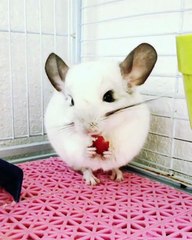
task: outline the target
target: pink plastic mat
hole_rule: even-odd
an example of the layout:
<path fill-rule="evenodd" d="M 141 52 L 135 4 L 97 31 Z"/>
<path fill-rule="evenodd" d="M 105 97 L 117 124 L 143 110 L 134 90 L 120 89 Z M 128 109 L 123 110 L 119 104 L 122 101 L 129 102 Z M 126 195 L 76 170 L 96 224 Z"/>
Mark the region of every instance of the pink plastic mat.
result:
<path fill-rule="evenodd" d="M 171 187 L 127 171 L 124 175 L 125 178 L 123 182 L 115 182 L 109 179 L 109 174 L 100 171 L 96 174 L 102 181 L 101 185 L 93 186 L 87 186 L 82 179 L 81 174 L 70 169 L 58 158 L 47 159 L 24 163 L 19 165 L 24 171 L 24 179 L 22 191 L 21 201 L 17 203 L 12 202 L 10 195 L 1 189 L 0 192 L 0 240 L 36 240 L 40 239 L 49 240 L 73 240 L 77 239 L 88 240 L 141 240 L 192 239 L 192 195 L 182 192 Z"/>

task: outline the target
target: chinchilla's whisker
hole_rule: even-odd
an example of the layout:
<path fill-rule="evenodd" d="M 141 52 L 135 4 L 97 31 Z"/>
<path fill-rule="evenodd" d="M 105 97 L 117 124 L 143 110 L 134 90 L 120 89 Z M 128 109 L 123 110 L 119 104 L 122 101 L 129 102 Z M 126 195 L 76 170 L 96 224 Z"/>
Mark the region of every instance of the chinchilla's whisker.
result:
<path fill-rule="evenodd" d="M 61 131 L 69 129 L 73 127 L 74 126 L 74 122 L 67 124 L 63 126 L 57 127 L 56 127 L 58 131 Z"/>
<path fill-rule="evenodd" d="M 132 108 L 136 106 L 137 106 L 153 101 L 157 100 L 166 96 L 159 96 L 157 97 L 145 100 L 144 101 L 133 104 L 123 107 L 116 109 L 112 111 L 106 113 L 103 119 L 103 120 L 108 118 L 110 116 L 116 113 L 123 111 L 127 109 Z"/>
<path fill-rule="evenodd" d="M 64 129 L 68 128 L 72 128 L 74 125 L 73 121 L 72 123 L 66 125 L 61 128 L 61 130 Z"/>

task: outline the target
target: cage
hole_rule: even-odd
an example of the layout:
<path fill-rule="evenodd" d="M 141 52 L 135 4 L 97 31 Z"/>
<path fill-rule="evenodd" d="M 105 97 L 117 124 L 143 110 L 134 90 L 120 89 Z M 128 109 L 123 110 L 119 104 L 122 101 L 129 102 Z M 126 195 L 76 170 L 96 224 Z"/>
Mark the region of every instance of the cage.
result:
<path fill-rule="evenodd" d="M 158 54 L 158 61 L 152 73 L 146 83 L 139 88 L 144 97 L 155 99 L 148 103 L 151 114 L 151 120 L 150 129 L 147 140 L 139 155 L 128 166 L 129 170 L 141 174 L 185 188 L 190 192 L 192 184 L 192 136 L 183 85 L 182 75 L 178 72 L 176 48 L 176 36 L 184 34 L 190 34 L 192 30 L 192 2 L 188 0 L 164 0 L 160 1 L 144 0 L 33 0 L 1 0 L 0 7 L 0 71 L 1 75 L 0 94 L 0 157 L 20 166 L 26 171 L 26 179 L 24 183 L 24 193 L 20 205 L 11 205 L 9 197 L 1 197 L 2 206 L 0 218 L 2 222 L 0 233 L 1 239 L 192 239 L 192 228 L 191 195 L 160 184 L 133 174 L 131 181 L 140 184 L 140 191 L 145 188 L 144 195 L 137 195 L 137 188 L 133 189 L 135 200 L 132 218 L 136 217 L 137 224 L 119 220 L 126 214 L 128 203 L 122 200 L 128 195 L 132 199 L 126 188 L 129 178 L 119 191 L 116 197 L 110 199 L 112 193 L 117 190 L 117 185 L 99 186 L 97 194 L 81 184 L 78 176 L 65 166 L 65 184 L 61 183 L 62 174 L 59 170 L 60 159 L 53 157 L 55 153 L 48 141 L 44 125 L 44 112 L 53 91 L 52 87 L 48 81 L 44 69 L 44 64 L 49 53 L 54 52 L 60 56 L 70 65 L 98 59 L 114 59 L 120 61 L 136 46 L 144 41 L 154 46 Z M 150 208 L 150 204 L 152 209 L 165 217 L 154 220 L 153 215 L 138 218 L 136 213 L 139 207 Z M 147 203 L 143 207 L 142 202 L 148 201 L 148 193 L 154 192 L 155 187 L 163 197 L 154 197 L 154 203 L 161 202 L 166 206 L 161 212 L 156 209 L 161 206 Z M 109 193 L 106 212 L 111 218 L 106 219 L 104 208 L 99 208 L 107 199 L 100 201 L 102 197 L 102 191 Z M 124 205 L 118 205 L 121 212 L 118 218 L 114 203 L 120 197 Z M 58 179 L 48 180 L 54 167 L 58 170 Z M 81 204 L 73 208 L 70 204 L 75 204 L 81 200 L 87 203 L 86 210 Z M 47 222 L 47 227 L 43 222 L 47 218 L 52 218 L 56 223 Z M 90 213 L 90 219 L 82 213 L 82 208 Z M 66 201 L 62 200 L 62 186 L 65 190 Z M 30 225 L 33 219 L 27 215 L 29 211 L 37 222 Z M 5 218 L 12 208 L 14 217 Z M 25 220 L 20 220 L 23 208 Z M 65 205 L 65 209 L 55 207 L 61 204 Z M 66 227 L 60 228 L 53 227 L 59 224 Z M 73 187 L 76 180 L 80 187 Z M 49 225 L 52 230 L 50 236 L 48 233 Z M 67 177 L 75 179 L 72 184 Z M 170 208 L 171 201 L 176 208 Z M 38 218 L 38 208 L 42 215 Z M 9 224 L 13 225 L 11 234 Z M 120 234 L 117 229 L 124 229 Z M 82 187 L 83 195 L 79 194 Z M 87 207 L 93 204 L 95 208 Z M 182 206 L 178 207 L 178 200 Z M 36 210 L 29 210 L 36 206 Z M 67 208 L 71 214 L 67 215 Z M 53 196 L 59 197 L 56 201 Z M 39 161 L 31 160 L 48 159 Z M 92 227 L 97 223 L 97 228 Z M 153 189 L 149 188 L 150 183 Z"/>

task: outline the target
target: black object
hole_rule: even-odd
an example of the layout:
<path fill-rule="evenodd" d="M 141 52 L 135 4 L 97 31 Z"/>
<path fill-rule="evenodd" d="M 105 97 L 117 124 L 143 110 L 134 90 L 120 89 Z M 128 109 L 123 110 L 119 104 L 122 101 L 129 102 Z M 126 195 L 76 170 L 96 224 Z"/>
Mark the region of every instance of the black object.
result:
<path fill-rule="evenodd" d="M 11 194 L 16 202 L 19 202 L 22 185 L 23 179 L 23 170 L 20 168 L 19 167 L 7 162 L 7 161 L 0 159 L 0 187 L 4 188 L 5 190 Z"/>

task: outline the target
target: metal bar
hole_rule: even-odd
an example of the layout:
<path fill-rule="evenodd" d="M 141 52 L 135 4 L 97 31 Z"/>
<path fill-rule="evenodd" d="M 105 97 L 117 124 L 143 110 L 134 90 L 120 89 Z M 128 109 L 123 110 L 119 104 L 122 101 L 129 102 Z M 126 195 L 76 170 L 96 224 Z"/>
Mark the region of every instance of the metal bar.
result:
<path fill-rule="evenodd" d="M 117 17 L 106 19 L 101 20 L 92 22 L 82 23 L 82 26 L 97 24 L 99 24 L 109 22 L 122 20 L 126 19 L 127 20 L 131 18 L 136 18 L 149 16 L 167 14 L 177 13 L 184 12 L 192 11 L 192 8 L 188 8 L 190 9 L 181 10 L 183 11 L 179 10 L 173 10 L 154 12 L 149 12 L 138 14 L 130 15 L 119 17 Z"/>
<path fill-rule="evenodd" d="M 131 165 L 133 162 L 133 166 L 135 163 L 141 165 L 141 167 L 143 167 L 145 169 L 147 167 L 150 167 L 146 165 L 144 167 L 142 166 L 144 165 L 136 160 L 138 160 L 143 161 L 151 165 L 149 166 L 152 166 L 153 164 L 153 166 L 161 168 L 166 170 L 169 175 L 170 173 L 169 174 L 170 169 L 167 167 L 164 166 L 166 165 L 162 165 L 158 163 L 155 163 L 144 158 L 137 157 L 132 163 L 131 161 Z M 192 177 L 192 175 L 189 175 L 177 170 L 173 170 L 173 174 L 172 172 L 171 176 L 174 176 L 174 173 L 178 173 L 182 174 L 186 176 Z M 153 169 L 152 171 L 156 170 L 162 172 L 161 171 L 161 170 L 157 168 L 158 169 L 154 168 L 156 169 L 151 168 L 151 167 L 149 168 Z M 175 158 L 175 160 L 180 160 L 176 158 Z M 190 163 L 192 162 L 187 161 Z"/>
<path fill-rule="evenodd" d="M 105 5 L 110 4 L 117 2 L 123 1 L 125 0 L 109 0 L 109 1 L 96 4 L 86 6 L 82 6 L 81 10 L 83 10 L 89 8 L 95 8 L 96 7 Z"/>
<path fill-rule="evenodd" d="M 167 154 L 161 152 L 155 151 L 145 147 L 141 148 L 145 151 L 147 151 L 154 154 L 158 154 L 157 155 L 165 157 L 170 158 L 170 156 L 171 155 Z"/>
<path fill-rule="evenodd" d="M 133 170 L 139 171 L 139 173 L 146 175 L 148 177 L 156 177 L 158 181 L 162 181 L 167 183 L 171 185 L 178 183 L 179 183 L 180 186 L 182 185 L 183 187 L 183 183 L 186 187 L 190 187 L 189 188 L 187 191 L 191 192 L 192 181 L 189 182 L 183 179 L 184 178 L 180 178 L 177 176 L 168 176 L 166 172 L 159 170 L 160 171 L 155 171 L 158 169 L 154 169 L 150 167 L 145 166 L 145 170 L 142 165 L 143 164 L 138 164 L 138 163 L 134 161 L 129 164 L 128 169 L 129 167 L 133 168 Z"/>
<path fill-rule="evenodd" d="M 12 70 L 13 70 L 12 65 L 12 49 L 11 44 L 12 46 L 11 37 L 11 30 L 10 13 L 10 0 L 8 0 L 8 24 L 9 40 L 9 58 L 10 74 L 10 91 L 11 97 L 10 95 L 11 102 L 10 100 L 11 110 L 11 128 L 12 134 L 11 139 L 14 139 L 15 137 L 15 123 L 14 119 L 15 121 L 14 112 L 14 102 L 13 97 L 14 99 L 13 83 L 13 79 Z"/>
<path fill-rule="evenodd" d="M 165 165 L 162 165 L 156 162 L 153 162 L 147 159 L 138 157 L 137 156 L 136 160 L 144 161 L 146 163 L 150 164 L 151 167 L 152 165 L 156 167 L 163 168 L 168 172 L 169 171 L 169 167 L 168 169 Z M 140 162 L 136 161 L 136 163 L 140 163 L 141 164 Z"/>
<path fill-rule="evenodd" d="M 174 140 L 178 140 L 179 141 L 188 143 L 192 143 L 192 140 L 188 140 L 175 137 L 174 137 L 167 135 L 153 132 L 149 131 L 149 134 L 161 137 L 170 138 Z"/>
<path fill-rule="evenodd" d="M 40 78 L 41 92 L 41 122 L 42 120 L 41 129 L 41 134 L 44 135 L 44 124 L 43 120 L 44 112 L 44 90 L 43 73 L 43 64 L 42 57 L 43 59 L 42 54 L 42 24 L 41 19 L 42 21 L 41 6 L 41 0 L 39 0 L 39 29 L 40 35 L 39 33 L 40 49 L 40 70 L 41 74 Z"/>
<path fill-rule="evenodd" d="M 42 33 L 38 32 L 28 31 L 16 30 L 12 30 L 10 31 L 11 33 L 24 34 L 28 34 L 37 35 L 39 34 L 47 36 L 52 36 L 55 34 L 51 33 L 41 32 Z M 9 33 L 9 31 L 10 30 L 4 29 L 0 29 L 0 32 L 3 33 Z M 68 34 L 63 34 L 57 33 L 57 36 L 66 37 L 68 37 Z"/>
<path fill-rule="evenodd" d="M 144 165 L 140 163 L 135 161 L 131 161 L 133 162 L 129 163 L 130 166 L 134 166 L 138 167 L 144 171 L 144 170 L 148 170 L 153 173 L 156 172 L 154 173 L 158 173 L 165 176 L 168 176 L 168 172 L 163 171 L 159 169 L 150 167 L 151 166 L 145 166 L 147 165 L 143 166 Z M 166 166 L 162 166 L 162 168 L 165 168 L 163 169 L 168 170 L 168 169 L 164 167 Z"/>
<path fill-rule="evenodd" d="M 57 34 L 56 19 L 56 0 L 53 0 L 53 14 L 54 28 L 54 32 L 53 36 L 54 42 L 54 52 L 58 51 L 57 50 L 57 38 L 56 40 Z"/>
<path fill-rule="evenodd" d="M 40 49 L 40 70 L 41 74 L 40 79 L 41 98 L 41 104 L 40 102 L 41 106 L 41 134 L 44 135 L 44 120 L 43 122 L 44 116 L 44 88 L 43 75 L 43 71 L 44 67 L 43 69 L 42 53 L 42 19 L 41 4 L 41 0 L 39 0 L 39 27 L 40 35 L 39 33 Z"/>
<path fill-rule="evenodd" d="M 2 158 L 11 157 L 19 155 L 27 154 L 36 152 L 41 151 L 52 149 L 48 141 L 44 141 L 46 142 L 40 142 L 28 144 L 25 144 L 16 146 L 6 147 L 1 149 L 0 152 Z"/>
<path fill-rule="evenodd" d="M 151 113 L 152 116 L 164 118 L 171 119 L 171 116 L 165 115 L 161 115 L 163 114 L 159 115 L 161 114 Z M 179 117 L 175 117 L 176 120 L 181 120 L 189 122 L 189 119 L 187 118 Z"/>
<path fill-rule="evenodd" d="M 162 165 L 148 161 L 149 160 L 144 159 L 136 158 L 142 161 L 146 161 L 144 162 L 151 164 L 149 165 L 154 165 L 164 169 L 168 171 L 167 174 L 168 172 L 167 176 L 169 176 L 169 171 L 170 169 Z M 176 170 L 173 170 L 173 175 L 172 173 L 171 175 L 173 179 L 175 175 L 174 173 L 178 173 L 184 176 L 191 177 L 192 177 L 192 175 L 189 175 L 180 171 Z M 156 169 L 154 169 L 150 167 L 145 165 L 144 169 L 150 169 L 153 173 L 154 171 L 157 172 L 162 173 L 166 174 L 159 169 L 154 168 Z M 143 165 L 141 163 L 134 161 L 129 165 L 134 165 L 138 166 L 140 165 L 143 169 Z"/>
<path fill-rule="evenodd" d="M 74 59 L 73 50 L 74 45 L 73 44 L 73 40 L 75 36 L 74 32 L 73 31 L 73 27 L 74 19 L 72 11 L 73 9 L 73 1 L 68 0 L 68 20 L 67 18 L 68 24 L 67 23 L 68 29 L 68 40 L 67 44 L 68 58 L 70 63 L 72 64 Z"/>
<path fill-rule="evenodd" d="M 162 98 L 166 98 L 171 99 L 173 98 L 172 93 L 173 92 L 169 92 L 162 94 L 164 95 L 161 95 L 157 92 L 149 92 L 151 93 L 147 92 L 146 92 L 143 90 L 142 92 L 141 90 L 142 96 L 146 97 L 144 96 L 150 97 L 154 97 L 158 96 Z M 183 96 L 182 98 L 178 97 L 178 99 L 183 99 Z"/>
<path fill-rule="evenodd" d="M 175 80 L 175 85 L 174 98 L 173 105 L 172 116 L 171 114 L 172 118 L 172 132 L 171 141 L 172 139 L 171 144 L 171 153 L 170 170 L 170 175 L 173 170 L 173 166 L 174 158 L 173 159 L 175 148 L 175 141 L 174 139 L 176 130 L 175 119 L 175 111 L 176 101 L 175 101 L 178 90 L 179 81 L 177 77 Z M 180 18 L 181 20 L 179 28 L 179 32 L 181 33 L 183 28 L 183 18 L 184 0 L 180 0 Z"/>
<path fill-rule="evenodd" d="M 180 171 L 174 169 L 174 173 L 178 173 L 184 176 L 188 177 L 192 177 L 192 175 L 190 175 Z"/>
<path fill-rule="evenodd" d="M 74 57 L 74 45 L 73 43 L 75 36 L 73 23 L 74 23 L 73 8 L 74 8 L 73 1 L 70 1 L 69 9 L 70 15 L 70 56 L 71 62 L 73 65 Z"/>
<path fill-rule="evenodd" d="M 149 134 L 161 137 L 170 138 L 170 136 L 165 134 L 157 133 L 150 131 L 149 130 Z"/>
<path fill-rule="evenodd" d="M 42 136 L 42 134 L 41 133 L 37 134 L 39 133 L 35 134 L 31 134 L 29 135 L 27 134 L 23 135 L 19 135 L 15 136 L 15 138 L 14 139 L 10 137 L 4 138 L 0 138 L 0 141 L 6 141 L 20 139 L 34 137 Z M 44 133 L 44 136 L 46 136 L 46 133 Z"/>
<path fill-rule="evenodd" d="M 171 155 L 170 154 L 166 154 L 156 151 L 149 149 L 145 147 L 143 147 L 143 150 L 151 153 L 154 154 L 164 157 L 171 158 Z M 187 159 L 182 159 L 178 157 L 174 157 L 173 155 L 173 159 L 181 161 L 188 162 L 192 163 L 192 161 Z"/>
<path fill-rule="evenodd" d="M 53 152 L 51 153 L 38 155 L 27 157 L 17 159 L 11 160 L 7 160 L 10 162 L 14 164 L 26 162 L 37 160 L 43 159 L 45 158 L 49 158 L 57 155 Z"/>
<path fill-rule="evenodd" d="M 68 30 L 67 28 L 68 33 L 67 46 L 67 51 L 68 61 L 71 62 L 71 58 L 70 47 L 70 37 L 71 33 L 70 22 L 70 2 L 72 2 L 68 0 L 68 15 L 67 22 L 67 26 Z"/>
<path fill-rule="evenodd" d="M 75 44 L 75 63 L 80 63 L 81 61 L 81 31 L 82 15 L 82 10 L 81 12 L 82 6 L 82 0 L 78 0 L 74 3 L 75 9 L 75 17 L 76 15 L 75 24 L 75 34 L 76 32 L 75 37 L 76 35 Z"/>
<path fill-rule="evenodd" d="M 175 36 L 179 34 L 179 30 L 178 32 L 169 32 L 159 33 L 151 34 L 153 33 L 148 34 L 138 35 L 129 35 L 114 37 L 97 38 L 91 39 L 83 39 L 82 37 L 81 42 L 91 42 L 100 41 L 117 40 L 124 39 L 135 38 L 133 39 L 138 38 L 154 37 L 163 36 Z M 184 31 L 181 33 L 186 34 L 191 34 L 191 32 L 189 31 Z"/>
<path fill-rule="evenodd" d="M 91 57 L 95 57 L 102 58 L 100 57 L 107 58 L 121 58 L 125 57 L 126 53 L 125 55 L 101 55 L 93 54 L 95 55 L 91 54 L 87 54 L 89 55 L 81 55 L 82 58 Z M 158 54 L 158 57 L 177 57 L 177 55 L 175 54 Z"/>
<path fill-rule="evenodd" d="M 27 1 L 23 0 L 24 8 L 24 27 L 25 31 L 24 29 L 25 39 L 25 77 L 26 93 L 26 105 L 27 109 L 26 113 L 27 123 L 27 135 L 29 138 L 30 134 L 30 119 L 29 102 L 29 93 L 28 76 L 28 59 L 27 55 L 28 49 L 27 51 L 28 46 L 27 41 L 28 41 L 27 34 L 27 24 L 26 7 L 26 2 Z"/>
<path fill-rule="evenodd" d="M 192 163 L 192 161 L 190 160 L 183 159 L 178 157 L 173 157 L 174 160 L 185 162 Z"/>

